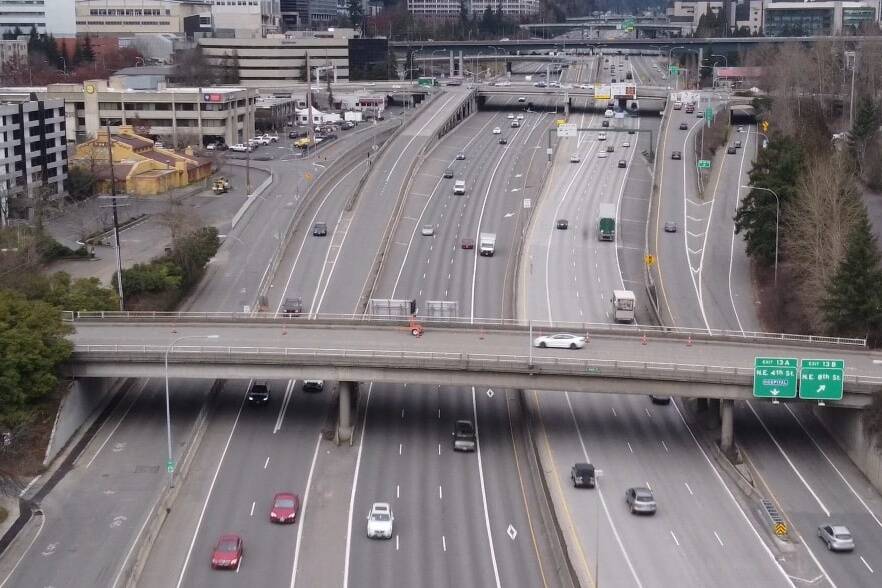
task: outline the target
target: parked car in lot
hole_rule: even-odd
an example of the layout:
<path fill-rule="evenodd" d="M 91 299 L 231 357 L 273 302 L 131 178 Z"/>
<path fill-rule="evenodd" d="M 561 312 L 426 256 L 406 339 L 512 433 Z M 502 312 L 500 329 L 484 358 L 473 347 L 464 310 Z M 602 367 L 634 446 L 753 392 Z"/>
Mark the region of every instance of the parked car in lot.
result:
<path fill-rule="evenodd" d="M 854 540 L 852 535 L 847 527 L 840 525 L 823 525 L 818 528 L 818 535 L 824 542 L 828 550 L 833 551 L 852 551 L 855 547 Z"/>
<path fill-rule="evenodd" d="M 263 135 L 262 134 L 262 139 L 266 141 L 268 142 L 266 144 L 278 142 L 279 138 L 277 134 L 271 134 L 267 133 Z"/>
<path fill-rule="evenodd" d="M 372 506 L 367 517 L 367 534 L 368 538 L 387 539 L 391 539 L 393 532 L 394 517 L 389 503 L 379 502 L 375 502 Z"/>
<path fill-rule="evenodd" d="M 295 523 L 300 505 L 300 498 L 295 494 L 287 492 L 279 492 L 274 497 L 270 511 L 269 516 L 271 522 L 285 524 Z"/>
<path fill-rule="evenodd" d="M 534 346 L 541 348 L 545 348 L 549 347 L 560 348 L 579 349 L 584 347 L 586 343 L 586 337 L 572 334 L 561 333 L 547 336 L 540 336 L 534 339 Z"/>
<path fill-rule="evenodd" d="M 229 150 L 235 152 L 249 152 L 253 150 L 251 146 L 240 143 L 238 143 L 230 146 Z"/>
<path fill-rule="evenodd" d="M 632 514 L 656 514 L 657 506 L 653 493 L 649 488 L 641 487 L 631 487 L 626 492 L 626 502 Z"/>
<path fill-rule="evenodd" d="M 243 542 L 240 536 L 235 534 L 222 534 L 212 551 L 211 566 L 216 569 L 236 569 L 239 565 L 244 552 Z"/>

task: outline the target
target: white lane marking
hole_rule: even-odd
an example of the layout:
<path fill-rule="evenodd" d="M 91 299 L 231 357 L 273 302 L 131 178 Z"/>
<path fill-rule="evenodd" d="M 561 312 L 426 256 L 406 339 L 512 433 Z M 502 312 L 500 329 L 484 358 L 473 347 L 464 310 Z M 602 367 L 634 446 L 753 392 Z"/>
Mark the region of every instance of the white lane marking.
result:
<path fill-rule="evenodd" d="M 767 426 L 763 420 L 753 407 L 750 401 L 746 401 L 746 404 L 757 419 L 782 456 L 803 485 L 808 491 L 828 518 L 832 515 L 828 509 L 806 480 Z"/>
<path fill-rule="evenodd" d="M 439 442 L 438 447 L 438 454 L 440 457 L 441 453 L 441 445 Z"/>
<path fill-rule="evenodd" d="M 632 447 L 630 443 L 631 442 L 626 441 L 626 443 L 630 452 L 631 453 L 633 454 L 634 452 Z"/>
<path fill-rule="evenodd" d="M 135 393 L 134 397 L 118 421 L 92 457 L 86 465 L 86 470 L 90 467 L 117 430 L 120 426 L 133 406 L 137 401 L 149 381 L 148 377 L 141 385 L 139 390 Z"/>
<path fill-rule="evenodd" d="M 479 430 L 476 405 L 476 390 L 474 386 L 472 388 L 472 400 L 475 435 L 477 447 L 477 457 L 485 523 L 489 547 L 496 587 L 501 588 L 501 582 L 495 553 L 487 503 L 486 491 L 482 461 L 481 443 L 479 435 Z"/>
<path fill-rule="evenodd" d="M 269 455 L 266 459 L 264 466 L 264 469 L 267 469 L 270 459 Z"/>
<path fill-rule="evenodd" d="M 247 394 L 243 393 L 240 406 L 214 473 L 197 522 L 176 586 L 179 588 L 183 585 L 183 582 L 202 523 L 218 477 L 233 436 L 236 430 L 245 402 Z"/>
<path fill-rule="evenodd" d="M 447 551 L 446 540 L 445 536 L 443 534 L 442 536 L 442 547 L 444 552 L 446 552 Z"/>
<path fill-rule="evenodd" d="M 308 475 L 301 508 L 300 520 L 298 522 L 298 526 L 295 547 L 290 588 L 294 588 L 296 580 L 302 535 L 304 527 L 304 521 L 309 501 L 309 496 L 319 449 L 321 445 L 322 437 L 321 432 L 317 439 L 313 456 Z"/>
<path fill-rule="evenodd" d="M 416 221 L 414 228 L 408 241 L 407 247 L 394 283 L 391 298 L 394 298 L 402 275 L 406 265 L 408 257 L 418 229 L 422 224 L 422 220 L 430 203 L 438 191 L 443 181 L 442 177 L 436 184 L 432 191 L 430 197 L 426 201 L 421 211 L 418 219 L 414 219 Z M 484 135 L 485 128 L 495 120 L 492 118 L 488 118 L 487 122 L 485 122 L 465 145 L 461 151 L 465 152 L 475 140 Z M 427 258 L 427 265 L 429 261 Z"/>
<path fill-rule="evenodd" d="M 8 574 L 0 584 L 0 588 L 4 587 L 12 576 L 16 571 L 23 560 L 40 536 L 44 526 L 46 518 L 45 509 L 41 518 L 39 527 L 34 537 L 28 546 L 24 551 Z"/>
<path fill-rule="evenodd" d="M 715 530 L 713 533 L 715 537 L 720 545 L 720 546 L 724 546 L 724 544 L 718 533 Z"/>
<path fill-rule="evenodd" d="M 684 484 L 687 489 L 689 493 L 689 494 L 694 496 L 694 493 L 691 488 L 687 482 L 684 482 Z"/>
<path fill-rule="evenodd" d="M 638 588 L 642 588 L 643 585 L 629 556 L 610 514 L 602 489 L 598 485 L 597 490 L 605 515 L 613 533 L 614 537 L 634 579 Z M 570 398 L 569 392 L 564 393 L 572 419 L 574 424 L 585 461 L 589 463 L 593 463 L 588 454 L 584 441 Z"/>
<path fill-rule="evenodd" d="M 617 414 L 614 407 L 611 407 L 611 410 L 614 417 L 617 417 Z"/>
<path fill-rule="evenodd" d="M 348 588 L 348 583 L 350 563 L 351 544 L 354 504 L 358 483 L 362 452 L 364 445 L 364 438 L 368 420 L 368 411 L 373 383 L 370 383 L 365 404 L 365 409 L 361 432 L 358 447 L 357 457 L 354 471 L 352 488 L 350 497 L 345 552 L 343 588 Z"/>
<path fill-rule="evenodd" d="M 400 497 L 400 485 L 396 485 L 396 498 L 399 499 Z"/>
<path fill-rule="evenodd" d="M 666 452 L 669 452 L 669 450 L 664 440 L 661 440 L 661 443 Z"/>
<path fill-rule="evenodd" d="M 673 531 L 674 530 L 670 530 L 670 534 L 672 537 L 675 543 L 679 548 L 680 544 L 676 536 Z"/>
<path fill-rule="evenodd" d="M 873 569 L 868 563 L 863 556 L 860 556 L 860 559 L 862 562 L 870 572 L 870 573 L 874 573 L 874 571 Z"/>
<path fill-rule="evenodd" d="M 735 318 L 739 329 L 743 335 L 744 331 L 734 300 L 733 290 L 732 271 L 734 259 L 734 249 L 735 239 L 734 222 L 730 245 L 730 255 L 728 275 L 728 282 L 729 296 Z M 747 149 L 745 148 L 742 153 L 738 176 L 738 182 L 736 187 L 735 210 L 736 215 L 741 199 L 741 186 L 747 182 L 742 182 L 744 162 L 746 157 Z M 745 140 L 745 146 L 750 144 L 750 135 L 751 127 L 747 126 L 747 136 Z M 722 176 L 722 169 L 720 173 Z"/>
<path fill-rule="evenodd" d="M 402 408 L 401 413 L 401 418 L 403 421 L 405 413 L 405 409 Z"/>
<path fill-rule="evenodd" d="M 854 488 L 848 481 L 843 474 L 819 445 L 803 424 L 800 418 L 785 404 L 784 406 L 793 417 L 812 442 L 818 451 L 833 469 L 841 480 L 848 488 L 873 519 L 878 526 L 882 527 L 880 520 Z"/>
<path fill-rule="evenodd" d="M 273 430 L 273 434 L 277 434 L 281 427 L 289 405 L 293 392 L 294 387 L 296 383 L 296 380 L 289 380 L 286 389 L 281 407 Z"/>
<path fill-rule="evenodd" d="M 399 549 L 399 536 L 400 535 L 396 534 L 395 539 L 396 551 L 400 550 Z"/>
<path fill-rule="evenodd" d="M 256 501 L 253 501 L 251 507 L 250 512 L 250 516 L 253 517 L 254 512 L 256 504 Z"/>
<path fill-rule="evenodd" d="M 326 194 L 317 208 L 306 230 L 286 281 L 285 286 L 281 293 L 276 311 L 278 314 L 284 302 L 285 296 L 293 278 L 293 274 L 301 256 L 304 247 L 307 240 L 311 238 L 311 228 L 314 224 L 329 197 L 337 193 L 336 188 L 352 173 L 359 170 L 363 163 L 354 167 L 341 178 Z M 333 239 L 333 233 L 330 238 Z M 321 278 L 318 283 L 321 284 Z"/>
<path fill-rule="evenodd" d="M 443 492 L 442 487 L 440 484 L 438 489 L 439 491 L 439 499 L 442 500 L 443 500 Z"/>
<path fill-rule="evenodd" d="M 686 421 L 675 400 L 673 404 L 681 420 L 693 441 L 703 457 L 705 461 L 711 468 L 717 480 L 740 514 L 745 523 L 749 526 L 759 544 L 765 552 L 767 556 L 774 566 L 776 566 L 780 573 L 791 588 L 796 588 L 793 582 L 781 565 L 771 550 L 767 545 L 748 516 L 744 511 L 704 449 L 699 443 L 694 433 Z"/>
<path fill-rule="evenodd" d="M 400 443 L 399 446 L 399 455 L 402 455 L 403 453 L 403 444 Z"/>
<path fill-rule="evenodd" d="M 646 416 L 651 418 L 652 416 L 648 408 L 644 408 L 645 414 L 648 415 Z"/>

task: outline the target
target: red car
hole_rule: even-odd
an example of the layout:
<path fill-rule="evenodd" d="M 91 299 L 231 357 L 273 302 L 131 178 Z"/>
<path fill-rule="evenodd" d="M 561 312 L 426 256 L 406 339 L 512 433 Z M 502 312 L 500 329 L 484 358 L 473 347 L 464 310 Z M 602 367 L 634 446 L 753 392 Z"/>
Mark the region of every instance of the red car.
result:
<path fill-rule="evenodd" d="M 211 562 L 212 568 L 218 568 L 235 569 L 239 566 L 243 553 L 243 542 L 240 536 L 233 534 L 223 534 L 219 539 L 213 550 Z"/>
<path fill-rule="evenodd" d="M 295 523 L 300 505 L 300 499 L 296 494 L 284 492 L 280 492 L 275 495 L 269 515 L 271 522 L 280 523 Z"/>

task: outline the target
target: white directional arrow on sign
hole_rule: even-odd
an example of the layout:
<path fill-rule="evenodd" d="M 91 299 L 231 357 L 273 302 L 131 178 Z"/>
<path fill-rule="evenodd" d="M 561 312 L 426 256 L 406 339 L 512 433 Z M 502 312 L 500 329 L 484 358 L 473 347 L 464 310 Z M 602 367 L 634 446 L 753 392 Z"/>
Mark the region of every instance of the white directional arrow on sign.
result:
<path fill-rule="evenodd" d="M 819 393 L 824 392 L 826 389 L 826 384 L 822 384 L 818 386 L 817 391 Z"/>
<path fill-rule="evenodd" d="M 780 394 L 780 391 L 776 388 L 774 388 L 770 390 L 770 393 L 774 396 L 776 396 Z"/>

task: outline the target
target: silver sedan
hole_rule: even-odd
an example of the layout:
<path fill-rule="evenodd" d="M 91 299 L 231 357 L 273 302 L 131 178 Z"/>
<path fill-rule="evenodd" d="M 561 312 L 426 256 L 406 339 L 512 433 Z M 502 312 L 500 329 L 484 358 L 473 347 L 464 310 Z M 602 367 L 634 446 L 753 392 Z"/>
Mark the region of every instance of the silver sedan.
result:
<path fill-rule="evenodd" d="M 818 528 L 818 535 L 825 543 L 828 550 L 833 551 L 852 551 L 855 547 L 853 537 L 847 527 L 839 525 L 823 525 Z"/>
<path fill-rule="evenodd" d="M 541 336 L 534 339 L 534 345 L 540 348 L 553 347 L 560 348 L 579 349 L 584 347 L 586 343 L 586 337 L 572 334 L 567 334 L 563 333 L 546 336 Z"/>

